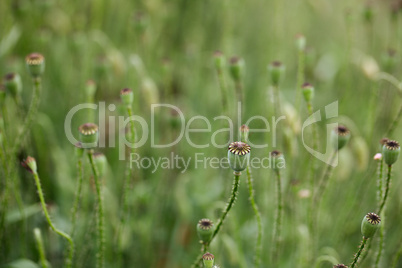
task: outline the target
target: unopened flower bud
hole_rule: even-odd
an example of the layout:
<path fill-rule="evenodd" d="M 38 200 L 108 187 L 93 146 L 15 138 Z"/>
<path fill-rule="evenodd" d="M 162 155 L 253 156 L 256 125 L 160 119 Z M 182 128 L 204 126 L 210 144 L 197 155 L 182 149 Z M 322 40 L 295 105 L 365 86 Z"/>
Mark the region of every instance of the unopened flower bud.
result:
<path fill-rule="evenodd" d="M 381 219 L 380 218 L 377 214 L 373 213 L 367 213 L 369 214 L 365 215 L 362 221 L 361 228 L 361 232 L 362 234 L 366 239 L 369 238 L 373 237 L 375 233 L 379 228 L 381 223 Z"/>
<path fill-rule="evenodd" d="M 37 172 L 37 166 L 35 158 L 28 156 L 21 164 L 23 167 L 33 174 L 36 174 Z"/>
<path fill-rule="evenodd" d="M 249 131 L 249 127 L 248 126 L 243 124 L 239 129 L 240 133 L 241 141 L 243 142 L 247 142 L 248 140 Z"/>
<path fill-rule="evenodd" d="M 279 61 L 275 61 L 270 64 L 269 63 L 268 70 L 270 75 L 271 81 L 274 86 L 278 86 L 281 79 L 285 70 L 285 66 L 280 62 Z"/>
<path fill-rule="evenodd" d="M 44 72 L 45 66 L 45 59 L 42 54 L 36 53 L 30 53 L 26 58 L 26 65 L 29 72 L 33 78 L 37 78 L 41 76 Z"/>
<path fill-rule="evenodd" d="M 399 156 L 400 151 L 400 147 L 399 142 L 398 142 L 394 140 L 389 140 L 383 145 L 382 154 L 383 152 L 384 162 L 389 166 L 394 164 L 397 160 Z"/>
<path fill-rule="evenodd" d="M 207 244 L 210 242 L 214 229 L 214 225 L 212 221 L 208 219 L 202 219 L 198 222 L 197 227 L 197 233 L 199 237 L 203 244 Z"/>
<path fill-rule="evenodd" d="M 270 153 L 271 159 L 271 166 L 273 170 L 278 171 L 283 168 L 285 167 L 285 160 L 283 154 L 279 151 L 275 150 Z"/>
<path fill-rule="evenodd" d="M 202 258 L 203 258 L 203 261 L 205 268 L 212 268 L 214 264 L 214 255 L 208 252 L 204 254 Z"/>
<path fill-rule="evenodd" d="M 302 90 L 304 98 L 307 103 L 311 102 L 314 97 L 314 87 L 309 83 L 304 83 L 302 86 Z"/>
<path fill-rule="evenodd" d="M 124 105 L 131 106 L 132 104 L 134 99 L 134 95 L 132 90 L 128 88 L 123 88 L 125 89 L 121 90 L 120 95 L 122 101 Z"/>
<path fill-rule="evenodd" d="M 376 153 L 374 156 L 374 160 L 378 161 L 382 159 L 382 154 L 380 153 Z"/>
<path fill-rule="evenodd" d="M 350 131 L 345 126 L 341 125 L 340 125 L 334 129 L 331 134 L 332 142 L 336 150 L 339 150 L 343 148 L 348 142 L 350 138 Z"/>
<path fill-rule="evenodd" d="M 236 57 L 232 57 L 230 60 L 230 73 L 233 80 L 237 82 L 240 81 L 243 75 L 244 71 L 244 63 L 243 59 Z"/>
<path fill-rule="evenodd" d="M 79 127 L 79 131 L 80 135 L 81 143 L 82 148 L 89 149 L 96 147 L 98 142 L 98 127 L 96 124 L 90 123 L 85 123 Z"/>
<path fill-rule="evenodd" d="M 4 76 L 4 85 L 6 89 L 11 95 L 14 99 L 21 94 L 22 90 L 22 81 L 20 75 L 16 73 L 9 73 Z"/>
<path fill-rule="evenodd" d="M 251 149 L 249 145 L 248 144 L 243 142 L 237 141 L 238 142 L 233 142 L 229 144 L 228 151 L 228 158 L 230 166 L 235 172 L 240 172 L 246 169 L 249 163 L 250 157 L 250 153 Z"/>

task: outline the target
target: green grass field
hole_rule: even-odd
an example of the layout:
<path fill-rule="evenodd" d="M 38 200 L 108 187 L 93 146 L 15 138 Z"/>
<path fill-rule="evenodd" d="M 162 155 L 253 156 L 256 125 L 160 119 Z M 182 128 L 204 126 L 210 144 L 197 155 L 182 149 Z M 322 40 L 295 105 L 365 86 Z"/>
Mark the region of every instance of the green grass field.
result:
<path fill-rule="evenodd" d="M 342 263 L 350 267 L 362 239 L 361 221 L 368 212 L 378 212 L 386 191 L 388 164 L 382 160 L 374 160 L 374 154 L 383 152 L 379 142 L 383 137 L 402 142 L 402 75 L 402 1 L 296 1 L 180 0 L 116 1 L 2 0 L 0 4 L 0 72 L 4 86 L 0 90 L 0 267 L 146 267 L 155 268 L 204 267 L 196 257 L 208 250 L 221 268 L 238 267 L 255 267 L 256 244 L 259 225 L 251 204 L 247 172 L 242 171 L 237 199 L 212 242 L 203 248 L 197 233 L 197 222 L 206 217 L 217 225 L 232 193 L 233 171 L 227 163 L 229 142 L 240 140 L 238 128 L 245 123 L 250 129 L 249 138 L 254 199 L 261 216 L 261 261 L 258 267 L 331 267 Z M 385 207 L 380 214 L 382 227 L 367 243 L 356 267 L 402 267 L 402 203 L 401 158 L 392 165 L 390 185 Z M 88 149 L 81 158 L 70 138 L 80 139 L 78 127 L 89 122 L 99 125 L 99 145 L 93 150 L 106 156 L 95 155 L 96 174 L 86 156 Z M 282 151 L 286 164 L 280 171 L 282 202 L 280 234 L 277 238 L 277 173 L 272 167 L 270 151 Z M 350 129 L 350 140 L 338 153 L 334 152 L 331 135 L 336 122 Z M 44 55 L 45 71 L 37 78 L 33 78 L 26 66 L 26 56 L 34 52 Z M 50 219 L 56 228 L 72 238 L 75 248 L 72 253 L 69 242 L 48 226 L 34 176 L 40 181 Z M 285 68 L 277 86 L 268 65 L 279 60 Z M 124 88 L 131 88 L 135 99 L 131 105 L 122 104 L 120 91 Z M 304 98 L 302 85 L 305 81 L 314 85 L 314 98 L 308 103 Z M 15 90 L 9 85 L 9 72 L 21 75 L 22 86 Z M 21 166 L 28 156 L 36 158 L 37 170 Z M 132 140 L 133 126 L 137 144 L 144 137 L 142 146 L 132 149 L 124 144 Z M 322 117 L 318 122 L 308 125 L 308 117 L 317 110 Z M 99 217 L 103 219 L 103 252 L 99 240 Z M 136 117 L 133 125 L 127 121 L 129 106 Z M 36 114 L 35 101 L 39 83 L 42 89 Z M 333 169 L 328 164 L 332 153 L 339 162 Z M 322 157 L 314 157 L 307 148 L 323 153 Z M 76 195 L 80 177 L 82 181 L 81 195 Z M 93 108 L 79 109 L 81 104 L 94 104 Z M 383 163 L 383 176 L 379 180 L 379 163 Z M 69 123 L 68 116 L 75 106 L 77 110 Z M 99 207 L 99 193 L 102 193 L 102 208 Z M 273 128 L 279 116 L 285 116 Z M 240 113 L 237 101 L 242 99 Z"/>

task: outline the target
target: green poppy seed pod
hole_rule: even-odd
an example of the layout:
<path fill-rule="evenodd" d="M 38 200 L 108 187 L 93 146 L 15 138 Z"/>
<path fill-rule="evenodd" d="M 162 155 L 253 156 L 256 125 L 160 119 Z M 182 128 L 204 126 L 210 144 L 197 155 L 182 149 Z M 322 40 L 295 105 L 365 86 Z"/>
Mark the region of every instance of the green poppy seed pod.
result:
<path fill-rule="evenodd" d="M 349 267 L 343 264 L 336 264 L 338 265 L 334 265 L 333 268 L 347 268 Z"/>
<path fill-rule="evenodd" d="M 197 227 L 197 233 L 199 237 L 203 244 L 207 244 L 210 242 L 212 235 L 214 231 L 214 225 L 212 221 L 208 219 L 202 219 L 198 222 Z"/>
<path fill-rule="evenodd" d="M 350 132 L 347 127 L 343 126 L 344 125 L 340 125 L 334 129 L 331 134 L 331 138 L 333 145 L 336 150 L 340 150 L 342 148 L 347 144 L 349 140 L 351 135 Z"/>
<path fill-rule="evenodd" d="M 384 160 L 385 163 L 390 166 L 394 164 L 397 160 L 399 156 L 400 150 L 400 143 L 394 140 L 389 140 L 383 145 L 382 152 L 384 153 L 382 153 Z"/>
<path fill-rule="evenodd" d="M 214 255 L 208 252 L 204 254 L 202 258 L 203 258 L 203 261 L 205 268 L 212 268 L 214 264 Z"/>
<path fill-rule="evenodd" d="M 281 79 L 285 70 L 285 66 L 280 62 L 279 61 L 275 61 L 268 65 L 268 70 L 270 75 L 271 81 L 274 86 L 278 86 Z"/>
<path fill-rule="evenodd" d="M 107 160 L 104 154 L 100 153 L 101 152 L 97 152 L 93 154 L 93 158 L 95 165 L 96 165 L 99 176 L 102 177 L 106 174 L 107 166 Z"/>
<path fill-rule="evenodd" d="M 37 166 L 36 161 L 33 157 L 29 156 L 21 163 L 23 167 L 33 174 L 36 174 L 37 172 Z"/>
<path fill-rule="evenodd" d="M 250 157 L 250 153 L 251 149 L 249 145 L 248 144 L 243 142 L 237 141 L 238 142 L 233 142 L 229 144 L 228 151 L 228 158 L 230 166 L 235 172 L 240 172 L 246 169 L 249 163 Z"/>
<path fill-rule="evenodd" d="M 296 37 L 296 45 L 299 51 L 301 52 L 305 50 L 306 44 L 306 40 L 305 36 L 301 34 L 297 34 Z"/>
<path fill-rule="evenodd" d="M 362 221 L 361 228 L 361 232 L 365 239 L 366 238 L 367 239 L 373 237 L 373 236 L 379 227 L 380 227 L 381 221 L 380 217 L 377 214 L 373 213 L 367 213 L 369 214 L 365 215 Z"/>
<path fill-rule="evenodd" d="M 221 70 L 224 68 L 225 64 L 225 59 L 224 54 L 220 51 L 215 51 L 213 55 L 214 59 L 215 68 L 220 71 Z"/>
<path fill-rule="evenodd" d="M 302 86 L 302 90 L 305 101 L 309 103 L 310 102 L 311 102 L 314 97 L 314 87 L 309 83 L 304 83 Z"/>
<path fill-rule="evenodd" d="M 74 146 L 75 146 L 75 154 L 77 158 L 78 159 L 82 158 L 84 152 L 84 148 L 82 146 L 81 142 L 77 142 Z"/>
<path fill-rule="evenodd" d="M 132 90 L 128 88 L 125 88 L 121 90 L 120 95 L 122 101 L 124 105 L 131 106 L 132 104 L 134 99 L 134 95 Z"/>
<path fill-rule="evenodd" d="M 247 142 L 248 140 L 249 131 L 249 127 L 248 126 L 243 124 L 240 128 L 239 127 L 241 140 L 243 142 Z"/>
<path fill-rule="evenodd" d="M 236 57 L 232 57 L 230 60 L 230 67 L 229 65 L 230 74 L 233 80 L 237 82 L 240 81 L 242 76 L 243 76 L 244 70 L 244 61 L 240 58 Z"/>
<path fill-rule="evenodd" d="M 283 154 L 279 151 L 275 150 L 270 153 L 271 161 L 271 168 L 272 166 L 273 170 L 278 171 L 281 169 L 283 169 L 285 166 L 285 160 Z"/>
<path fill-rule="evenodd" d="M 96 147 L 98 142 L 98 127 L 96 124 L 90 123 L 85 123 L 79 127 L 80 139 L 82 148 L 86 149 L 90 149 Z"/>
<path fill-rule="evenodd" d="M 96 84 L 93 80 L 89 80 L 86 82 L 85 89 L 85 93 L 88 98 L 89 96 L 91 100 L 92 99 L 96 92 Z"/>
<path fill-rule="evenodd" d="M 29 72 L 33 78 L 37 78 L 41 76 L 44 72 L 45 66 L 45 59 L 42 54 L 36 53 L 30 53 L 26 58 L 26 65 Z"/>
<path fill-rule="evenodd" d="M 22 81 L 20 75 L 16 73 L 9 73 L 4 76 L 4 85 L 7 91 L 15 98 L 21 94 L 22 90 Z"/>

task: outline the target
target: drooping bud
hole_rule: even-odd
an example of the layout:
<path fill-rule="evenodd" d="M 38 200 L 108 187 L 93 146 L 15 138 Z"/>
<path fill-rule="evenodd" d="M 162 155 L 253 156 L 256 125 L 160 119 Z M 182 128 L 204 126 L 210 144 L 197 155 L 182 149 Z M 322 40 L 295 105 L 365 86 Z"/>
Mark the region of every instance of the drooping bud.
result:
<path fill-rule="evenodd" d="M 381 219 L 380 218 L 377 214 L 373 213 L 367 213 L 369 214 L 365 215 L 362 221 L 361 228 L 361 232 L 362 234 L 366 239 L 369 238 L 373 237 L 375 233 L 379 228 L 381 223 Z"/>
<path fill-rule="evenodd" d="M 334 147 L 336 150 L 340 150 L 342 148 L 347 144 L 349 140 L 351 135 L 349 129 L 346 127 L 342 125 L 340 125 L 334 129 L 331 134 L 332 144 L 333 142 Z"/>
<path fill-rule="evenodd" d="M 93 155 L 93 159 L 97 169 L 98 173 L 99 176 L 102 177 L 106 174 L 107 168 L 107 160 L 104 154 L 103 154 L 99 152 L 95 152 Z"/>
<path fill-rule="evenodd" d="M 302 90 L 304 98 L 307 103 L 311 102 L 314 97 L 314 87 L 309 83 L 304 83 L 302 86 Z"/>
<path fill-rule="evenodd" d="M 199 237 L 203 244 L 207 244 L 209 243 L 213 233 L 214 229 L 214 225 L 212 221 L 208 219 L 202 219 L 198 222 L 197 227 L 197 233 Z"/>
<path fill-rule="evenodd" d="M 279 61 L 274 61 L 268 65 L 268 70 L 270 75 L 271 81 L 274 86 L 278 86 L 281 79 L 285 70 L 285 66 Z"/>
<path fill-rule="evenodd" d="M 15 100 L 21 93 L 22 91 L 22 81 L 20 75 L 16 73 L 9 73 L 4 76 L 4 85 L 6 89 Z"/>
<path fill-rule="evenodd" d="M 271 161 L 271 166 L 274 171 L 279 171 L 279 170 L 284 168 L 285 166 L 285 160 L 283 154 L 279 151 L 275 150 L 270 153 Z"/>
<path fill-rule="evenodd" d="M 82 148 L 89 149 L 96 147 L 98 142 L 98 127 L 96 124 L 90 123 L 85 123 L 79 127 L 80 139 Z"/>
<path fill-rule="evenodd" d="M 249 127 L 247 125 L 243 124 L 239 129 L 240 133 L 240 137 L 242 142 L 247 142 L 248 140 L 249 131 Z"/>
<path fill-rule="evenodd" d="M 21 164 L 23 167 L 33 174 L 36 174 L 37 172 L 37 166 L 35 158 L 28 156 Z"/>
<path fill-rule="evenodd" d="M 204 254 L 202 258 L 203 258 L 203 261 L 205 268 L 212 268 L 214 264 L 214 255 L 208 252 Z"/>
<path fill-rule="evenodd" d="M 397 160 L 399 156 L 400 150 L 400 143 L 394 140 L 388 140 L 383 146 L 382 150 L 383 154 L 384 162 L 389 166 L 394 164 Z"/>
<path fill-rule="evenodd" d="M 26 58 L 26 65 L 29 72 L 33 78 L 37 78 L 41 76 L 44 72 L 45 66 L 45 59 L 42 54 L 36 53 L 30 53 Z"/>
<path fill-rule="evenodd" d="M 244 63 L 243 59 L 236 57 L 232 57 L 230 60 L 230 64 L 229 68 L 231 76 L 234 81 L 239 82 L 241 79 L 243 75 L 244 71 Z"/>
<path fill-rule="evenodd" d="M 224 68 L 225 64 L 225 58 L 224 54 L 220 51 L 215 51 L 213 55 L 214 59 L 215 68 L 219 71 L 220 71 Z"/>
<path fill-rule="evenodd" d="M 127 106 L 131 106 L 133 102 L 134 98 L 134 95 L 132 90 L 128 88 L 125 88 L 121 90 L 120 95 L 122 102 Z"/>
<path fill-rule="evenodd" d="M 235 172 L 240 172 L 246 169 L 249 163 L 250 157 L 250 153 L 251 149 L 249 145 L 248 144 L 243 142 L 237 141 L 238 142 L 233 142 L 229 144 L 228 151 L 228 158 L 230 166 Z"/>
<path fill-rule="evenodd" d="M 304 51 L 306 46 L 306 40 L 305 36 L 301 34 L 297 34 L 296 37 L 296 45 L 299 51 L 300 52 Z"/>

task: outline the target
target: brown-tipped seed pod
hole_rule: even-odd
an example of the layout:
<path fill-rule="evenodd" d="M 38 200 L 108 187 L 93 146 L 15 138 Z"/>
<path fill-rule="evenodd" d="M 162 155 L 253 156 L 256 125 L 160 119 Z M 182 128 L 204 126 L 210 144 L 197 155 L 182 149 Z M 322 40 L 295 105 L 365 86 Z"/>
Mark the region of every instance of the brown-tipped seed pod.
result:
<path fill-rule="evenodd" d="M 373 213 L 367 213 L 369 214 L 365 215 L 362 221 L 361 228 L 361 232 L 365 239 L 366 238 L 367 239 L 373 237 L 375 233 L 379 228 L 381 223 L 381 219 L 380 218 L 377 214 Z"/>
<path fill-rule="evenodd" d="M 35 158 L 28 156 L 21 164 L 23 167 L 33 174 L 36 174 L 37 172 L 37 166 Z"/>
<path fill-rule="evenodd" d="M 21 94 L 22 90 L 22 81 L 20 75 L 16 73 L 9 73 L 4 76 L 4 85 L 6 89 L 14 99 Z"/>
<path fill-rule="evenodd" d="M 207 244 L 210 242 L 214 229 L 214 225 L 212 221 L 208 219 L 202 219 L 198 222 L 197 227 L 197 233 L 199 237 L 203 244 Z"/>
<path fill-rule="evenodd" d="M 304 98 L 307 103 L 311 102 L 311 101 L 314 97 L 314 87 L 309 83 L 304 83 L 302 86 L 302 90 Z"/>
<path fill-rule="evenodd" d="M 205 268 L 212 268 L 214 264 L 214 255 L 208 252 L 204 254 L 202 258 L 203 258 L 203 261 Z"/>
<path fill-rule="evenodd" d="M 104 154 L 103 154 L 99 152 L 95 152 L 93 155 L 93 159 L 97 169 L 98 173 L 99 176 L 102 177 L 106 174 L 107 168 L 107 160 Z"/>
<path fill-rule="evenodd" d="M 249 131 L 249 127 L 248 126 L 243 124 L 239 129 L 240 133 L 240 137 L 242 142 L 247 142 L 248 140 Z"/>
<path fill-rule="evenodd" d="M 213 55 L 214 59 L 215 68 L 219 71 L 220 71 L 224 68 L 225 64 L 225 58 L 224 54 L 220 51 L 215 51 Z"/>
<path fill-rule="evenodd" d="M 39 77 L 43 74 L 45 67 L 45 59 L 43 55 L 38 53 L 30 53 L 26 58 L 26 65 L 29 72 L 33 78 L 35 78 Z"/>
<path fill-rule="evenodd" d="M 268 65 L 268 70 L 270 75 L 271 81 L 274 86 L 278 86 L 281 79 L 285 70 L 285 66 L 279 61 L 274 61 Z"/>
<path fill-rule="evenodd" d="M 80 139 L 82 148 L 88 149 L 96 147 L 98 142 L 98 127 L 96 124 L 90 123 L 85 123 L 79 127 Z"/>
<path fill-rule="evenodd" d="M 382 153 L 384 160 L 385 163 L 390 166 L 391 165 L 393 165 L 398 159 L 400 151 L 400 143 L 394 140 L 389 140 L 385 142 L 382 149 Z"/>
<path fill-rule="evenodd" d="M 331 135 L 332 142 L 336 150 L 340 150 L 342 148 L 347 144 L 349 140 L 351 135 L 349 129 L 346 127 L 342 125 L 340 125 L 334 129 Z"/>
<path fill-rule="evenodd" d="M 132 90 L 128 88 L 125 88 L 121 90 L 120 95 L 122 101 L 124 105 L 131 106 L 132 104 L 134 99 L 134 95 Z"/>
<path fill-rule="evenodd" d="M 283 169 L 285 166 L 285 160 L 283 154 L 279 151 L 275 150 L 270 153 L 271 161 L 271 166 L 273 170 L 278 171 L 281 169 Z"/>
<path fill-rule="evenodd" d="M 336 264 L 338 265 L 334 265 L 333 268 L 347 268 L 349 267 L 343 264 Z"/>
<path fill-rule="evenodd" d="M 235 172 L 240 172 L 246 169 L 249 163 L 250 158 L 250 154 L 251 148 L 248 144 L 243 142 L 237 141 L 238 142 L 233 142 L 229 144 L 228 151 L 228 158 L 230 166 Z"/>
<path fill-rule="evenodd" d="M 230 74 L 233 80 L 237 82 L 240 81 L 243 75 L 244 71 L 244 63 L 243 59 L 236 57 L 232 57 L 230 60 L 230 67 L 229 65 Z"/>

